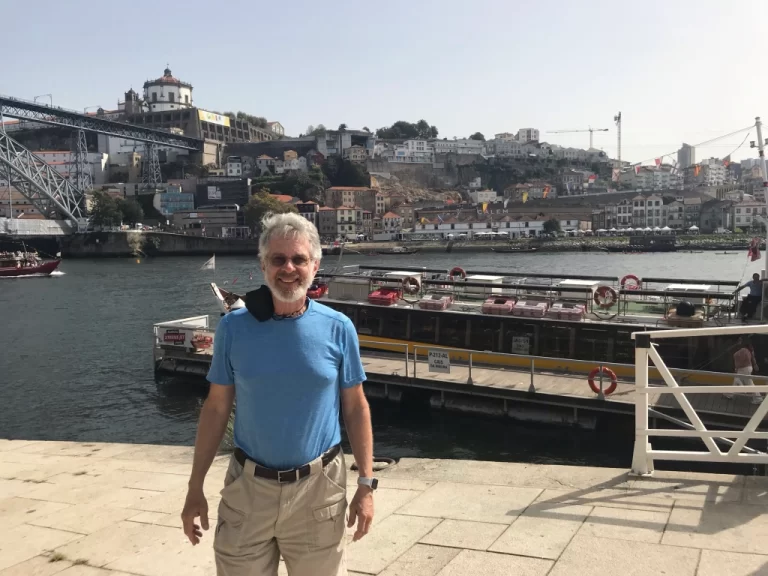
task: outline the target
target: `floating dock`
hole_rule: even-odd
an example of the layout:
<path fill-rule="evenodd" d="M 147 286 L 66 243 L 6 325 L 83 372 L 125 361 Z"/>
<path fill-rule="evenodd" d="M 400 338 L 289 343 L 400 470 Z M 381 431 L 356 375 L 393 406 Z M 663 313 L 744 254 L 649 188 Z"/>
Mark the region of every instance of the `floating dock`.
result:
<path fill-rule="evenodd" d="M 472 351 L 428 346 L 410 346 L 416 353 L 409 353 L 403 345 L 399 353 L 365 349 L 363 344 L 361 355 L 368 379 L 364 386 L 367 397 L 400 402 L 419 402 L 437 409 L 512 418 L 519 420 L 593 428 L 599 415 L 609 413 L 634 418 L 635 402 L 633 378 L 633 365 L 582 362 L 587 368 L 605 366 L 619 375 L 615 388 L 609 395 L 599 393 L 610 388 L 611 380 L 605 375 L 601 384 L 598 376 L 593 380 L 598 393 L 593 391 L 585 375 L 552 370 L 552 358 L 518 356 L 529 364 L 529 370 L 472 365 Z M 204 379 L 212 358 L 214 331 L 210 329 L 208 316 L 199 316 L 154 325 L 154 363 L 157 377 L 164 374 Z M 719 393 L 689 395 L 688 399 L 705 424 L 722 428 L 742 429 L 758 407 L 751 404 L 749 394 L 739 394 L 730 399 Z M 672 394 L 649 394 L 650 418 L 666 420 L 685 427 L 687 418 Z M 731 385 L 734 375 L 687 370 L 673 370 L 678 381 L 687 384 Z M 651 370 L 651 380 L 664 387 L 661 378 Z M 752 376 L 756 382 L 767 377 Z M 395 351 L 398 345 L 390 344 Z"/>

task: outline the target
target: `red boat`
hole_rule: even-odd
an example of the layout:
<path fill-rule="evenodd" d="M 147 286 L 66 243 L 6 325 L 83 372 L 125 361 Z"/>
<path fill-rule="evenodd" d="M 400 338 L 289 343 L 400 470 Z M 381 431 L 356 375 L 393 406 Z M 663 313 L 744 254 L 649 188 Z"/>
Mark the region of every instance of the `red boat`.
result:
<path fill-rule="evenodd" d="M 60 259 L 44 261 L 35 254 L 18 252 L 16 253 L 0 253 L 0 277 L 15 277 L 35 275 L 50 275 L 60 264 Z"/>

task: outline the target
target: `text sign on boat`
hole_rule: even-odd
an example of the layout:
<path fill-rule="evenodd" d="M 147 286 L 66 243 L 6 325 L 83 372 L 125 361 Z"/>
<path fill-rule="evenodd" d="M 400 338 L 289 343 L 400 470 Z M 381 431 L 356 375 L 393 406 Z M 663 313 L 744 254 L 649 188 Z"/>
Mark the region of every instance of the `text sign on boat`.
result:
<path fill-rule="evenodd" d="M 521 354 L 528 355 L 530 352 L 530 338 L 527 336 L 513 336 L 512 341 L 512 354 Z"/>
<path fill-rule="evenodd" d="M 448 351 L 429 349 L 428 354 L 429 372 L 446 373 L 450 373 L 450 357 Z"/>

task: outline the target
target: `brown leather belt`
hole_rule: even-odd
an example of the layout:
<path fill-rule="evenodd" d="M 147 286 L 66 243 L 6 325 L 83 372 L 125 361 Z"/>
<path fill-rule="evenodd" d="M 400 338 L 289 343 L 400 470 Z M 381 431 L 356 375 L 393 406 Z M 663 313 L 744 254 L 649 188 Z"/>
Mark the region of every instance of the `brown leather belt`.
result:
<path fill-rule="evenodd" d="M 245 466 L 245 460 L 251 460 L 255 463 L 254 476 L 256 476 L 277 481 L 282 484 L 291 483 L 295 482 L 309 475 L 310 473 L 310 465 L 306 464 L 298 468 L 280 471 L 265 467 L 257 463 L 239 448 L 235 448 L 234 455 L 236 460 L 241 466 Z M 337 444 L 322 455 L 322 466 L 324 467 L 334 460 L 341 450 L 341 446 Z"/>

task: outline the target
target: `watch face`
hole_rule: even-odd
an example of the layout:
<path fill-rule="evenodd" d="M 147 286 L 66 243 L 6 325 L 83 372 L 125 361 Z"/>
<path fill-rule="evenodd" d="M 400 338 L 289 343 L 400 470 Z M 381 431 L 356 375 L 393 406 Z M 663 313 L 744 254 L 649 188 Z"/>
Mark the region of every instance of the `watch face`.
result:
<path fill-rule="evenodd" d="M 374 490 L 376 490 L 378 485 L 378 480 L 377 478 L 373 478 L 372 480 L 371 487 Z"/>

